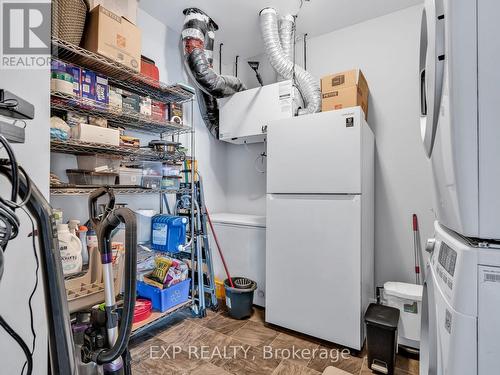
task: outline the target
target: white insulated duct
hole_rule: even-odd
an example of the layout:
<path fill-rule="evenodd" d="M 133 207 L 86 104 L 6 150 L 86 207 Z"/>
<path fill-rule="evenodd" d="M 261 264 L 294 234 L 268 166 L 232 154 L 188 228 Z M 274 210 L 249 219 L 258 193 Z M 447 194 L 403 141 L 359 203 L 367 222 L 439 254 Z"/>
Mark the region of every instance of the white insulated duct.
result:
<path fill-rule="evenodd" d="M 300 92 L 306 104 L 305 108 L 299 110 L 299 115 L 314 113 L 321 111 L 321 91 L 318 81 L 309 73 L 299 66 L 293 63 L 290 57 L 293 43 L 293 36 L 294 20 L 292 16 L 283 17 L 281 20 L 282 39 L 280 39 L 280 33 L 278 29 L 278 16 L 277 11 L 273 8 L 264 8 L 260 13 L 260 20 L 261 30 L 264 42 L 265 51 L 271 65 L 277 72 L 282 77 L 287 80 L 295 78 Z"/>
<path fill-rule="evenodd" d="M 293 44 L 294 32 L 294 25 L 295 21 L 293 15 L 287 15 L 279 17 L 279 36 L 281 47 L 285 56 L 291 61 L 293 61 L 293 48 L 294 42 Z"/>

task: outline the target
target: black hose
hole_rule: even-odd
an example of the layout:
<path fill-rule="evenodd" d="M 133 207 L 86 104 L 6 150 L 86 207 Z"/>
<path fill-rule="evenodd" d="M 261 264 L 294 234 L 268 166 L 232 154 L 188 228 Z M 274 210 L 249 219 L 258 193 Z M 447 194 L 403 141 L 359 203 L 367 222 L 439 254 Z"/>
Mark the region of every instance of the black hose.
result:
<path fill-rule="evenodd" d="M 137 245 L 137 238 L 136 217 L 133 211 L 127 208 L 117 208 L 102 222 L 101 236 L 106 236 L 106 238 L 100 237 L 100 242 L 108 240 L 111 233 L 121 222 L 125 224 L 126 229 L 125 236 L 125 270 L 124 277 L 125 283 L 123 308 L 119 333 L 116 341 L 112 348 L 95 353 L 95 362 L 100 365 L 112 362 L 123 354 L 127 350 L 128 342 L 131 333 L 135 306 L 136 289 L 137 255 L 136 251 Z"/>
<path fill-rule="evenodd" d="M 26 358 L 27 364 L 27 375 L 31 375 L 32 374 L 33 366 L 33 361 L 31 353 L 29 349 L 24 341 L 8 324 L 3 318 L 0 314 L 0 326 L 16 341 L 23 351 Z"/>

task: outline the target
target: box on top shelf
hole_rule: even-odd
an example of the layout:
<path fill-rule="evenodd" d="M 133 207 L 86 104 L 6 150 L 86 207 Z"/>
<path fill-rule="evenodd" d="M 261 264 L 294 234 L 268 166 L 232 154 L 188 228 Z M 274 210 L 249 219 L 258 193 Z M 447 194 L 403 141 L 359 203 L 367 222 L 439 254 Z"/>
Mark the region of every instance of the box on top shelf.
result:
<path fill-rule="evenodd" d="M 86 0 L 89 6 L 90 11 L 97 6 L 101 5 L 112 12 L 120 16 L 125 18 L 134 24 L 136 24 L 137 17 L 138 1 L 136 0 Z"/>
<path fill-rule="evenodd" d="M 154 80 L 155 81 L 159 81 L 159 70 L 154 61 L 145 56 L 141 56 L 141 74 L 146 76 Z"/>
<path fill-rule="evenodd" d="M 114 13 L 100 5 L 90 11 L 82 42 L 83 48 L 114 60 L 128 67 L 137 72 L 140 72 L 141 50 L 141 30 L 130 21 Z"/>
<path fill-rule="evenodd" d="M 367 82 L 362 72 L 358 69 L 348 71 L 326 76 L 321 79 L 322 105 L 322 111 L 328 111 L 357 106 L 361 106 L 367 118 L 368 113 L 368 102 L 369 90 Z"/>

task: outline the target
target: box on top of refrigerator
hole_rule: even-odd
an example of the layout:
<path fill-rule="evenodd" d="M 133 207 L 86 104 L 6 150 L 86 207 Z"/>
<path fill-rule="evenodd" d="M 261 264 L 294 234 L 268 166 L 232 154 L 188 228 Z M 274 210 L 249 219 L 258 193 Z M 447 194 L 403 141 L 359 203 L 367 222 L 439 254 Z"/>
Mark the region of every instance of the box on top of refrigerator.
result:
<path fill-rule="evenodd" d="M 367 82 L 362 72 L 358 69 L 348 71 L 326 76 L 321 79 L 322 105 L 322 111 L 328 111 L 352 107 L 361 106 L 366 117 L 368 114 L 368 102 L 369 90 Z"/>

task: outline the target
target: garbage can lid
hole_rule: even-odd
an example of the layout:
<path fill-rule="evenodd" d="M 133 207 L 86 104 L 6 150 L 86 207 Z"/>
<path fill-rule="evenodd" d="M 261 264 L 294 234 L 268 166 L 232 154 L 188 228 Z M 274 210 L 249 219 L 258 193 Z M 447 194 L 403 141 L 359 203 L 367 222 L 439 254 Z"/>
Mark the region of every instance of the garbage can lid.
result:
<path fill-rule="evenodd" d="M 371 324 L 377 325 L 389 329 L 397 330 L 400 314 L 400 310 L 395 308 L 379 304 L 372 303 L 369 306 L 365 314 L 365 322 Z"/>
<path fill-rule="evenodd" d="M 398 282 L 386 282 L 384 285 L 384 292 L 389 295 L 401 298 L 419 301 L 423 300 L 422 299 L 423 289 L 422 285 L 413 284 Z"/>

